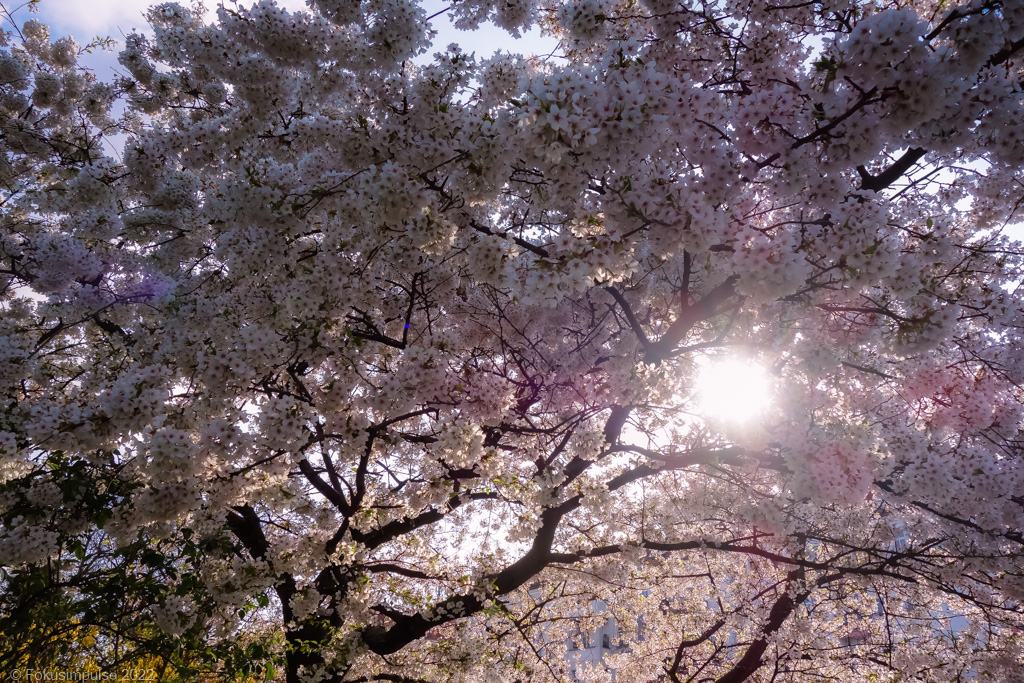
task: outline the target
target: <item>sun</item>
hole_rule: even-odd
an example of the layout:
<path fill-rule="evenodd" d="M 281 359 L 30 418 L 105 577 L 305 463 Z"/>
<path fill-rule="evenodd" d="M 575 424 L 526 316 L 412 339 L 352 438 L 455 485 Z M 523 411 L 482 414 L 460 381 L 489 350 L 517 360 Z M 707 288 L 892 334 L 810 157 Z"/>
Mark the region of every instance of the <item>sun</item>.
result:
<path fill-rule="evenodd" d="M 750 360 L 739 358 L 721 358 L 710 360 L 699 369 L 696 385 L 696 396 L 701 413 L 713 420 L 737 424 L 747 423 L 763 413 L 770 403 L 770 383 L 768 374 L 762 366 Z"/>

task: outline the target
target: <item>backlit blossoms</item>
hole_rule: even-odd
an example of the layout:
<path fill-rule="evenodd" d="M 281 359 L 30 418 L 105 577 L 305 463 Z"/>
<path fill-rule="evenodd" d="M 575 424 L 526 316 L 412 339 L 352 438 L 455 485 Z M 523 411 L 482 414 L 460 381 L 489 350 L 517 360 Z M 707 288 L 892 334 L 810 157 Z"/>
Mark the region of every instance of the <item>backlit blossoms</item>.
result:
<path fill-rule="evenodd" d="M 514 36 L 536 27 L 559 41 L 549 57 L 435 47 L 429 10 L 412 0 L 313 1 L 297 12 L 265 0 L 203 9 L 165 2 L 147 12 L 150 30 L 125 36 L 112 79 L 76 65 L 84 45 L 30 20 L 1 36 L 0 66 L 0 664 L 55 650 L 57 624 L 97 630 L 67 646 L 68 655 L 113 666 L 111 642 L 164 662 L 180 676 L 282 676 L 284 681 L 433 680 L 685 680 L 890 681 L 1011 680 L 1020 671 L 1024 548 L 1024 363 L 1023 248 L 1007 236 L 1022 219 L 1024 16 L 1018 2 L 763 2 L 644 0 L 471 0 L 443 9 L 460 28 L 492 23 Z M 744 420 L 726 420 L 759 375 L 772 391 Z M 582 663 L 586 635 L 607 628 L 599 642 L 600 666 Z M 734 366 L 713 388 L 702 378 L 711 359 Z"/>

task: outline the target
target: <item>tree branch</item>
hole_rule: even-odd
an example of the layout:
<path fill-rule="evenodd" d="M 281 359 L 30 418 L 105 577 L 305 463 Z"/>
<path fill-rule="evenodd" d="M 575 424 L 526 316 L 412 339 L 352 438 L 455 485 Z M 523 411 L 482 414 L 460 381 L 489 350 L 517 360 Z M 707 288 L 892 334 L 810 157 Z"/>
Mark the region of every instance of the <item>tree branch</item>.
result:
<path fill-rule="evenodd" d="M 856 168 L 861 178 L 861 190 L 880 191 L 885 189 L 895 182 L 926 154 L 926 149 L 915 147 L 907 150 L 897 161 L 877 175 L 873 175 L 868 172 L 865 166 L 861 165 Z"/>

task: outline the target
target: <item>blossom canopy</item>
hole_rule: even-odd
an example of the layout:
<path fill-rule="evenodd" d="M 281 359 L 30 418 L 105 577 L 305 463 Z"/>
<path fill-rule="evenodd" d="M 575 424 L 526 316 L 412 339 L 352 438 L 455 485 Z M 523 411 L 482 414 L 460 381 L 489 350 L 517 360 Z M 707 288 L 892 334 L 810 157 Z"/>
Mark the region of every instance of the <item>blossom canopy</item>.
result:
<path fill-rule="evenodd" d="M 128 35 L 109 83 L 76 63 L 84 47 L 32 20 L 2 35 L 0 77 L 0 669 L 85 662 L 112 669 L 136 657 L 160 662 L 168 680 L 261 675 L 286 681 L 612 681 L 891 681 L 1012 680 L 1024 666 L 1019 642 L 1024 594 L 1024 310 L 1021 244 L 1007 237 L 1024 207 L 1024 6 L 1019 0 L 875 0 L 460 0 L 446 10 L 461 29 L 490 21 L 514 35 L 537 25 L 560 45 L 548 58 L 432 49 L 429 15 L 413 0 L 312 0 L 308 11 L 289 12 L 266 0 L 249 8 L 225 3 L 211 16 L 172 2 L 149 10 L 150 32 Z M 727 375 L 738 404 L 755 387 L 769 402 L 743 421 L 701 405 L 700 376 L 714 362 L 752 370 Z M 620 633 L 597 664 L 573 656 L 573 639 L 613 616 Z M 106 138 L 126 141 L 113 156 Z"/>

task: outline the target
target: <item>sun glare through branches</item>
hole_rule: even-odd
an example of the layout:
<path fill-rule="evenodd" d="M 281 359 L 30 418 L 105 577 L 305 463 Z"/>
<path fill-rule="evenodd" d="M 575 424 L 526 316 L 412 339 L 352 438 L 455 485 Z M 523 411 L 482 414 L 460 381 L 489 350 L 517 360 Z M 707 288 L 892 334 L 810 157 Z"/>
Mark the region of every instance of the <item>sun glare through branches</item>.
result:
<path fill-rule="evenodd" d="M 752 360 L 740 358 L 723 358 L 711 360 L 700 369 L 697 381 L 697 398 L 701 413 L 714 420 L 738 424 L 746 424 L 759 417 L 770 404 L 770 383 L 766 370 Z"/>

